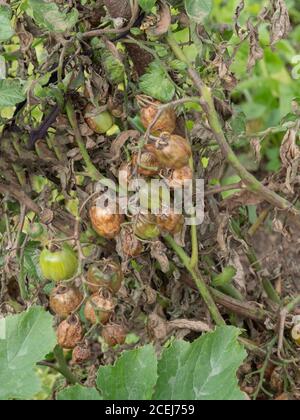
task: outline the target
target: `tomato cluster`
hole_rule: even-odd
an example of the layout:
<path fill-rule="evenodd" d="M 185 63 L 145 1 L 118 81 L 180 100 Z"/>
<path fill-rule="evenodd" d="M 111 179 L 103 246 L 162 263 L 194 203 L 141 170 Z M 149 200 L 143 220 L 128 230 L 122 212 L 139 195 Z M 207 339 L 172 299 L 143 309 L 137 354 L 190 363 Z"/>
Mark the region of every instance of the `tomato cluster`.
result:
<path fill-rule="evenodd" d="M 173 189 L 182 188 L 186 181 L 192 181 L 193 174 L 189 164 L 192 153 L 190 144 L 186 139 L 173 133 L 176 127 L 176 114 L 173 108 L 169 107 L 162 112 L 159 118 L 155 118 L 161 104 L 157 101 L 149 101 L 148 97 L 145 102 L 140 99 L 139 104 L 141 108 L 141 120 L 145 128 L 150 128 L 150 132 L 157 137 L 151 137 L 149 142 L 143 146 L 139 153 L 133 153 L 131 161 L 122 163 L 120 167 L 120 185 L 125 188 L 137 175 L 146 179 L 155 177 L 165 170 L 169 171 L 166 184 Z M 124 218 L 115 211 L 108 208 L 97 207 L 97 205 L 92 205 L 89 212 L 92 225 L 95 231 L 101 236 L 107 239 L 120 238 L 124 257 L 136 257 L 144 250 L 143 242 L 157 239 L 161 233 L 179 234 L 183 229 L 184 223 L 184 216 L 176 214 L 171 208 L 161 210 L 161 213 L 156 216 L 147 213 L 132 217 L 129 224 L 124 224 Z M 154 203 L 149 203 L 149 208 Z"/>
<path fill-rule="evenodd" d="M 57 330 L 58 343 L 65 349 L 73 349 L 72 363 L 83 363 L 91 357 L 91 352 L 85 336 L 82 318 L 93 325 L 102 324 L 102 338 L 110 346 L 124 343 L 126 338 L 126 329 L 112 321 L 116 305 L 116 296 L 124 280 L 121 265 L 112 259 L 106 259 L 90 265 L 87 270 L 85 294 L 78 286 L 80 282 L 77 277 L 82 278 L 76 252 L 65 242 L 51 242 L 42 251 L 40 257 L 40 269 L 46 279 L 58 284 L 50 293 L 50 307 L 60 320 Z M 175 134 L 176 124 L 176 115 L 174 109 L 168 107 L 157 119 L 156 116 L 160 102 L 154 101 L 141 106 L 141 120 L 145 128 L 151 133 L 150 141 L 137 152 L 132 153 L 131 160 L 121 165 L 124 175 L 121 182 L 127 185 L 136 175 L 147 179 L 159 176 L 163 170 L 167 173 L 167 183 L 172 189 L 181 188 L 186 180 L 190 181 L 193 176 L 189 163 L 192 153 L 189 142 L 184 138 Z M 178 234 L 183 230 L 184 216 L 176 214 L 171 208 L 154 215 L 150 211 L 130 216 L 127 222 L 117 209 L 113 211 L 108 207 L 100 207 L 93 201 L 89 210 L 89 216 L 94 232 L 107 240 L 116 239 L 121 246 L 120 251 L 125 259 L 138 257 L 144 250 L 148 242 L 157 240 L 162 233 Z M 85 113 L 85 121 L 94 132 L 100 134 L 106 133 L 114 123 L 113 116 L 106 110 L 99 110 L 88 104 Z M 38 238 L 46 233 L 35 224 L 31 231 L 32 238 Z M 155 199 L 160 210 L 161 193 L 159 192 Z M 152 207 L 153 201 L 149 202 L 146 194 L 146 209 Z"/>

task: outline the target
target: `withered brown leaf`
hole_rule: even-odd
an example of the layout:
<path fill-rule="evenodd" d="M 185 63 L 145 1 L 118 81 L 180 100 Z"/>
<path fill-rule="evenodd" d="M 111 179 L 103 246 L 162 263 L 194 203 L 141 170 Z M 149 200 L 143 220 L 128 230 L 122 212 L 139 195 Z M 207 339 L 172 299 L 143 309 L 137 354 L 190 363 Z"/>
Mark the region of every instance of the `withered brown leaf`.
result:
<path fill-rule="evenodd" d="M 247 71 L 250 72 L 254 67 L 257 61 L 261 60 L 264 56 L 264 52 L 260 45 L 259 41 L 259 37 L 258 28 L 253 26 L 253 25 L 249 19 L 247 26 L 249 33 L 250 53 L 248 58 Z"/>
<path fill-rule="evenodd" d="M 284 0 L 272 0 L 273 15 L 271 19 L 271 45 L 273 46 L 280 40 L 286 38 L 291 28 L 290 20 L 289 15 L 288 9 Z"/>

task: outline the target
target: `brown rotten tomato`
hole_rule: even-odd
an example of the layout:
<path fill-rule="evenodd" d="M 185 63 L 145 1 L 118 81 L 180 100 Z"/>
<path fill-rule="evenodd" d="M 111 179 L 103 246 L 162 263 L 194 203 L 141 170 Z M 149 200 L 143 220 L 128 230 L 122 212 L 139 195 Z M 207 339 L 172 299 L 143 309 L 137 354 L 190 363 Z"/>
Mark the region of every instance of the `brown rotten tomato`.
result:
<path fill-rule="evenodd" d="M 77 315 L 73 315 L 69 317 L 58 326 L 57 333 L 58 344 L 65 349 L 71 349 L 75 348 L 78 343 L 82 340 L 83 334 L 83 329 L 79 319 Z"/>
<path fill-rule="evenodd" d="M 72 363 L 75 364 L 81 364 L 91 359 L 91 351 L 87 343 L 79 343 L 74 349 L 72 355 Z"/>
<path fill-rule="evenodd" d="M 121 325 L 115 324 L 109 324 L 104 326 L 102 332 L 102 336 L 104 340 L 108 345 L 112 347 L 116 345 L 120 345 L 124 344 L 126 337 L 126 331 Z"/>
<path fill-rule="evenodd" d="M 50 307 L 53 312 L 57 315 L 63 318 L 67 317 L 78 308 L 83 300 L 83 296 L 79 290 L 75 288 L 61 285 L 52 290 L 50 297 Z"/>
<path fill-rule="evenodd" d="M 163 213 L 157 216 L 157 223 L 160 229 L 169 233 L 173 234 L 177 234 L 181 232 L 184 225 L 184 216 L 181 214 L 176 214 L 171 210 L 169 210 L 165 213 Z"/>
<path fill-rule="evenodd" d="M 146 177 L 155 176 L 159 174 L 160 170 L 160 165 L 154 153 L 153 153 L 149 151 L 143 151 L 140 156 L 140 162 L 139 159 L 139 155 L 137 154 L 134 155 L 132 161 L 132 165 L 133 167 L 137 166 L 137 171 L 139 175 L 146 176 Z"/>
<path fill-rule="evenodd" d="M 174 170 L 171 175 L 168 179 L 168 184 L 170 188 L 172 188 L 176 189 L 184 187 L 185 183 L 187 183 L 193 180 L 193 173 L 190 167 L 189 166 L 185 166 L 181 168 Z"/>
<path fill-rule="evenodd" d="M 121 225 L 124 217 L 120 214 L 113 214 L 110 208 L 104 208 L 93 206 L 90 210 L 89 214 L 90 218 L 93 228 L 99 235 L 108 239 L 112 239 L 116 237 L 119 233 L 121 229 Z"/>
<path fill-rule="evenodd" d="M 98 320 L 102 324 L 106 324 L 109 320 L 114 311 L 115 305 L 114 301 L 111 296 L 106 297 L 99 293 L 95 293 L 87 302 L 84 310 L 84 314 L 87 320 L 93 324 L 97 324 Z"/>
<path fill-rule="evenodd" d="M 94 264 L 90 266 L 87 274 L 87 283 L 90 290 L 94 293 L 98 292 L 102 288 L 108 289 L 113 293 L 117 293 L 121 286 L 123 279 L 123 275 L 121 267 L 116 261 L 110 260 L 104 260 L 98 264 Z"/>
<path fill-rule="evenodd" d="M 173 108 L 170 107 L 164 111 L 157 121 L 151 129 L 151 132 L 154 133 L 164 132 L 173 133 L 176 127 L 176 114 Z M 152 104 L 146 105 L 142 108 L 141 113 L 141 119 L 143 126 L 147 129 L 154 120 L 157 114 L 158 108 L 161 104 L 161 103 L 155 100 Z"/>
<path fill-rule="evenodd" d="M 143 251 L 143 245 L 141 241 L 137 238 L 132 228 L 132 227 L 127 225 L 123 227 L 121 231 L 120 236 L 121 245 L 123 253 L 126 257 L 136 257 L 140 255 Z"/>
<path fill-rule="evenodd" d="M 176 135 L 172 135 L 168 133 L 162 133 L 159 139 L 153 144 L 149 145 L 151 148 L 151 150 L 155 155 L 157 159 L 161 166 L 165 168 L 176 169 L 180 169 L 183 167 L 188 165 L 192 152 L 190 145 L 186 139 L 180 136 Z"/>

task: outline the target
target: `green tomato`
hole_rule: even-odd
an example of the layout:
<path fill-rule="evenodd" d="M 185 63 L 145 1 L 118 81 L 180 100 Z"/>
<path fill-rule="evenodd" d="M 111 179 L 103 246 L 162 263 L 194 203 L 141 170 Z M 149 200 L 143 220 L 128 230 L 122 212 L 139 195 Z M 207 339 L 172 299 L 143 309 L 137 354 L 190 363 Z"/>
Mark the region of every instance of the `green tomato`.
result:
<path fill-rule="evenodd" d="M 155 217 L 151 215 L 141 215 L 137 220 L 135 223 L 134 230 L 135 235 L 144 240 L 152 240 L 157 238 L 160 234 L 160 230 L 156 223 Z"/>
<path fill-rule="evenodd" d="M 40 238 L 44 235 L 45 231 L 45 230 L 42 224 L 40 223 L 33 223 L 30 227 L 28 233 L 31 238 L 36 240 Z"/>
<path fill-rule="evenodd" d="M 41 253 L 39 262 L 42 273 L 45 278 L 52 281 L 57 282 L 68 280 L 73 277 L 76 273 L 78 268 L 78 259 L 76 254 L 68 244 L 64 244 L 60 249 L 53 252 L 45 248 Z"/>
<path fill-rule="evenodd" d="M 105 111 L 98 114 L 89 113 L 90 109 L 88 107 L 88 112 L 85 117 L 85 120 L 88 125 L 95 133 L 102 134 L 106 133 L 107 131 L 111 129 L 114 123 L 113 118 L 109 112 Z"/>

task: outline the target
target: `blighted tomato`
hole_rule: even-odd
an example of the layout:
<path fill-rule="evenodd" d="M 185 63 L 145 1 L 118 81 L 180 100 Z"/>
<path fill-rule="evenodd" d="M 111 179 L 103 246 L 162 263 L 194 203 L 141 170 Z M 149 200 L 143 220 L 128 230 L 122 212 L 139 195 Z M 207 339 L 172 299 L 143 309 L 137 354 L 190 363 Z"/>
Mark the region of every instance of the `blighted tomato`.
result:
<path fill-rule="evenodd" d="M 40 223 L 32 223 L 30 227 L 28 233 L 31 238 L 35 240 L 37 240 L 41 238 L 45 233 L 45 230 L 42 224 Z"/>
<path fill-rule="evenodd" d="M 83 300 L 83 296 L 79 289 L 73 287 L 69 287 L 64 285 L 61 285 L 55 288 L 54 288 L 50 295 L 50 307 L 53 312 L 57 315 L 63 318 L 67 317 L 79 307 Z"/>
<path fill-rule="evenodd" d="M 162 133 L 160 137 L 152 146 L 152 151 L 155 155 L 158 161 L 163 168 L 178 169 L 188 165 L 192 152 L 190 145 L 186 139 L 180 136 L 176 135 L 171 135 L 168 133 Z"/>
<path fill-rule="evenodd" d="M 160 234 L 160 230 L 156 222 L 156 217 L 153 215 L 149 214 L 139 214 L 134 221 L 134 231 L 135 235 L 144 240 L 152 240 L 157 238 Z"/>
<path fill-rule="evenodd" d="M 118 263 L 110 259 L 104 260 L 98 264 L 94 264 L 90 266 L 87 274 L 87 283 L 89 288 L 92 292 L 96 292 L 103 288 L 108 288 L 112 293 L 117 293 L 121 286 L 123 279 L 123 275 L 121 267 Z"/>
<path fill-rule="evenodd" d="M 294 326 L 292 330 L 292 337 L 295 342 L 299 347 L 300 345 L 300 324 L 298 324 Z"/>
<path fill-rule="evenodd" d="M 88 125 L 95 133 L 102 134 L 106 133 L 113 125 L 114 123 L 113 118 L 110 113 L 106 111 L 102 112 L 99 112 L 93 105 L 89 104 L 86 109 L 85 114 L 85 120 Z"/>
<path fill-rule="evenodd" d="M 170 107 L 164 111 L 157 121 L 151 129 L 152 134 L 153 133 L 166 132 L 173 133 L 176 127 L 176 114 L 173 108 Z M 152 104 L 145 105 L 141 110 L 141 119 L 143 126 L 147 129 L 152 123 L 156 117 L 159 107 L 161 103 L 157 101 L 153 101 Z"/>
<path fill-rule="evenodd" d="M 124 327 L 118 324 L 109 324 L 104 326 L 102 332 L 102 336 L 104 340 L 108 345 L 112 347 L 117 345 L 121 345 L 125 343 L 127 333 Z"/>
<path fill-rule="evenodd" d="M 78 365 L 82 364 L 91 359 L 92 354 L 89 345 L 86 343 L 79 343 L 74 349 L 72 353 L 72 363 L 74 364 L 78 364 Z"/>
<path fill-rule="evenodd" d="M 167 232 L 172 234 L 176 234 L 181 232 L 184 225 L 184 216 L 181 214 L 175 214 L 173 211 L 169 209 L 168 211 L 157 216 L 157 223 L 160 229 Z"/>
<path fill-rule="evenodd" d="M 106 324 L 109 320 L 113 313 L 114 312 L 115 304 L 114 300 L 110 296 L 104 297 L 101 293 L 97 293 L 93 294 L 86 304 L 84 310 L 84 314 L 87 320 L 93 324 L 97 324 L 98 320 L 102 324 Z"/>
<path fill-rule="evenodd" d="M 137 167 L 137 173 L 140 175 L 148 177 L 158 175 L 160 171 L 160 165 L 154 153 L 146 151 L 143 151 L 140 156 L 140 161 L 139 159 L 139 155 L 135 154 L 132 159 L 132 168 Z"/>
<path fill-rule="evenodd" d="M 78 269 L 78 259 L 76 254 L 70 246 L 66 244 L 61 245 L 63 246 L 56 245 L 52 245 L 51 249 L 45 248 L 41 253 L 39 261 L 40 266 L 42 274 L 47 279 L 55 282 L 59 282 L 71 279 L 73 277 L 74 277 Z"/>
<path fill-rule="evenodd" d="M 190 167 L 189 166 L 185 166 L 181 168 L 174 170 L 171 175 L 168 179 L 167 181 L 170 188 L 178 189 L 184 187 L 187 183 L 192 181 L 193 177 L 193 173 Z"/>
<path fill-rule="evenodd" d="M 107 208 L 103 208 L 96 206 L 92 206 L 89 213 L 93 229 L 101 236 L 108 239 L 112 239 L 116 237 L 119 233 L 121 229 L 121 225 L 123 221 L 123 216 L 119 214 L 112 213 L 111 209 Z"/>
<path fill-rule="evenodd" d="M 72 315 L 64 321 L 58 326 L 57 333 L 58 344 L 65 349 L 71 349 L 75 348 L 78 343 L 82 340 L 83 334 L 83 329 L 81 323 L 77 315 Z"/>

